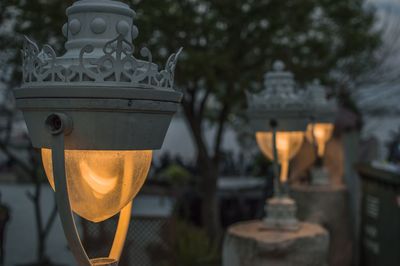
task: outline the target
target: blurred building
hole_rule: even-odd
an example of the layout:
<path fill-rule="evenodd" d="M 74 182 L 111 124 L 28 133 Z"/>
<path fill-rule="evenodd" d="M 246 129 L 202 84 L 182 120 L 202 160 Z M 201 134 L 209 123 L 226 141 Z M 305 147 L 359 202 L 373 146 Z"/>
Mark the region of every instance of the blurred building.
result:
<path fill-rule="evenodd" d="M 393 133 L 400 130 L 400 84 L 394 84 L 390 86 L 374 87 L 363 89 L 358 94 L 358 104 L 363 115 L 364 124 L 362 132 L 362 138 L 371 141 L 376 141 L 377 145 L 377 159 L 386 159 L 388 152 L 387 143 L 391 140 Z"/>

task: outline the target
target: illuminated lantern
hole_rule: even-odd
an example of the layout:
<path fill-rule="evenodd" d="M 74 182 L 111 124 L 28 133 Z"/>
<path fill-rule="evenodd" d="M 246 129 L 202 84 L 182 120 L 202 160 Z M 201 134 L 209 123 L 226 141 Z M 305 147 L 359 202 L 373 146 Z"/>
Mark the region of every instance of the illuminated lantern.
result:
<path fill-rule="evenodd" d="M 307 132 L 306 134 L 308 141 L 317 145 L 317 156 L 321 158 L 322 157 L 324 156 L 325 152 L 326 143 L 329 141 L 332 136 L 332 135 L 334 128 L 334 124 L 332 123 L 310 123 L 307 128 Z"/>
<path fill-rule="evenodd" d="M 85 266 L 98 265 L 117 265 L 121 254 L 130 220 L 132 201 L 144 183 L 151 164 L 152 151 L 161 147 L 170 122 L 180 103 L 182 94 L 174 90 L 174 71 L 180 51 L 170 56 L 164 69 L 159 70 L 157 65 L 152 62 L 152 55 L 147 48 L 138 49 L 141 59 L 136 58 L 136 48 L 131 41 L 138 36 L 138 29 L 133 24 L 135 13 L 129 6 L 117 1 L 104 0 L 100 1 L 80 0 L 67 9 L 68 21 L 62 29 L 67 41 L 65 45 L 66 53 L 58 57 L 50 46 L 46 45 L 41 49 L 32 41 L 27 38 L 23 49 L 23 86 L 15 91 L 18 106 L 23 112 L 33 146 L 41 150 L 44 169 L 51 185 L 55 191 L 58 208 L 63 228 L 71 250 L 79 265 Z M 88 257 L 81 243 L 74 221 L 73 212 L 93 222 L 100 222 L 121 212 L 113 245 L 107 257 L 91 259 Z"/>
<path fill-rule="evenodd" d="M 73 211 L 82 217 L 93 222 L 99 222 L 108 219 L 116 214 L 134 198 L 144 183 L 151 163 L 152 155 L 152 151 L 101 151 L 91 150 L 87 151 L 75 150 L 65 150 L 65 161 L 67 184 L 70 191 L 74 191 L 69 197 Z M 42 158 L 45 172 L 53 189 L 55 189 L 52 162 L 52 158 L 51 149 L 42 149 Z"/>
<path fill-rule="evenodd" d="M 311 183 L 315 185 L 329 185 L 329 173 L 323 165 L 323 158 L 325 154 L 325 149 L 327 142 L 331 139 L 334 129 L 334 123 L 337 111 L 337 104 L 335 99 L 327 100 L 326 91 L 324 87 L 320 85 L 319 81 L 315 80 L 307 89 L 307 94 L 312 110 L 310 119 L 310 123 L 308 126 L 306 136 L 307 136 L 307 140 L 315 146 L 317 158 L 315 164 L 311 170 Z"/>
<path fill-rule="evenodd" d="M 286 193 L 281 193 L 281 185 L 287 183 L 288 176 L 289 162 L 297 153 L 301 147 L 304 139 L 304 132 L 307 126 L 309 113 L 309 106 L 305 100 L 305 93 L 295 92 L 295 85 L 294 78 L 292 73 L 284 70 L 284 64 L 278 60 L 273 66 L 273 71 L 266 73 L 264 84 L 264 90 L 257 94 L 253 94 L 247 93 L 248 105 L 248 114 L 251 126 L 256 136 L 257 143 L 261 150 L 266 157 L 274 161 L 274 197 L 267 202 L 266 209 L 268 215 L 264 220 L 267 228 L 273 229 L 296 230 L 299 228 L 296 216 L 296 204 Z M 280 164 L 280 174 L 278 168 L 278 164 Z"/>
<path fill-rule="evenodd" d="M 298 131 L 290 132 L 286 132 L 276 132 L 276 145 L 278 156 L 278 161 L 281 165 L 280 178 L 281 183 L 285 183 L 287 181 L 288 175 L 289 162 L 297 153 L 300 149 L 303 142 L 304 136 L 304 132 Z M 273 132 L 256 132 L 256 137 L 257 143 L 264 155 L 271 160 L 274 160 L 273 149 Z"/>

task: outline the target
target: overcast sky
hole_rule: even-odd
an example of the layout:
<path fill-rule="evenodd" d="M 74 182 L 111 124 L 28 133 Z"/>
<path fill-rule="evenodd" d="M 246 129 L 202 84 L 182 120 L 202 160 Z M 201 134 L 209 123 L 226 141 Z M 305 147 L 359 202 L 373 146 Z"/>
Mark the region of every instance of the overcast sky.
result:
<path fill-rule="evenodd" d="M 367 3 L 370 3 L 380 7 L 380 8 L 384 8 L 395 9 L 399 12 L 400 12 L 400 1 L 398 0 L 367 0 Z"/>

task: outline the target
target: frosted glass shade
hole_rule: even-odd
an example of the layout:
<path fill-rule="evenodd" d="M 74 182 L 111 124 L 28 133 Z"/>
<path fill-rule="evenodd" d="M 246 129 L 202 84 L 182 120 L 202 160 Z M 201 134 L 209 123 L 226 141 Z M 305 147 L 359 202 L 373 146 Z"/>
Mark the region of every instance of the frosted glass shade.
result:
<path fill-rule="evenodd" d="M 95 222 L 100 222 L 114 216 L 134 198 L 144 183 L 150 167 L 152 158 L 152 151 L 108 151 L 86 150 L 65 150 L 65 163 L 67 183 L 72 210 L 79 215 L 88 220 Z M 42 160 L 47 177 L 52 188 L 55 189 L 52 162 L 51 149 L 42 149 Z"/>
<path fill-rule="evenodd" d="M 323 157 L 325 153 L 325 149 L 327 141 L 332 137 L 333 130 L 334 128 L 334 124 L 330 123 L 317 123 L 313 124 L 309 124 L 307 128 L 307 133 L 306 135 L 308 140 L 312 143 L 316 142 L 318 149 L 318 155 L 319 157 Z"/>
<path fill-rule="evenodd" d="M 288 175 L 288 168 L 289 160 L 293 158 L 300 149 L 303 142 L 304 137 L 304 133 L 299 131 L 292 132 L 277 132 L 276 137 L 276 143 L 278 156 L 278 160 L 281 165 L 281 169 L 280 178 L 281 182 L 286 182 Z M 256 137 L 257 143 L 261 150 L 264 155 L 271 160 L 273 160 L 273 145 L 272 141 L 273 133 L 271 132 L 256 132 Z"/>

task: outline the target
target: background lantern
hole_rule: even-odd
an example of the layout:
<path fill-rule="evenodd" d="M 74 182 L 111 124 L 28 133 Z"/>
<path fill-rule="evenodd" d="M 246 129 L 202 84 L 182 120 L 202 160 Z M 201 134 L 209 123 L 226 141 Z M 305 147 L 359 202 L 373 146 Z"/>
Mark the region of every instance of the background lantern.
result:
<path fill-rule="evenodd" d="M 319 81 L 315 80 L 307 89 L 308 98 L 310 102 L 312 114 L 310 117 L 311 122 L 308 126 L 306 135 L 309 142 L 313 144 L 316 150 L 316 154 L 317 158 L 311 172 L 311 180 L 312 184 L 320 184 L 325 185 L 329 184 L 329 174 L 323 165 L 323 158 L 325 154 L 325 149 L 327 142 L 331 139 L 334 129 L 334 123 L 337 111 L 337 103 L 335 99 L 328 100 L 326 94 L 326 88 L 320 85 Z"/>
<path fill-rule="evenodd" d="M 278 60 L 273 66 L 273 71 L 266 73 L 264 84 L 264 90 L 257 94 L 247 94 L 248 104 L 248 114 L 251 125 L 256 135 L 257 142 L 264 155 L 274 161 L 274 197 L 267 202 L 266 210 L 269 216 L 265 219 L 266 228 L 294 230 L 298 229 L 298 223 L 296 217 L 296 203 L 285 194 L 281 192 L 281 184 L 287 182 L 288 174 L 289 160 L 298 152 L 303 142 L 304 136 L 308 121 L 307 115 L 309 111 L 308 105 L 304 99 L 304 94 L 295 92 L 295 84 L 293 74 L 284 70 L 284 64 Z M 278 168 L 278 162 L 281 166 L 280 175 Z"/>
<path fill-rule="evenodd" d="M 173 90 L 174 72 L 179 53 L 170 56 L 164 69 L 159 71 L 157 65 L 153 63 L 150 51 L 146 48 L 140 49 L 140 55 L 145 59 L 137 59 L 134 55 L 135 47 L 131 41 L 138 36 L 138 29 L 132 24 L 135 13 L 125 4 L 116 1 L 106 0 L 100 1 L 80 0 L 67 9 L 68 21 L 62 29 L 67 41 L 65 45 L 67 52 L 58 58 L 50 46 L 46 45 L 41 49 L 33 42 L 26 38 L 23 53 L 23 86 L 15 91 L 18 106 L 23 112 L 33 146 L 42 150 L 42 157 L 45 170 L 50 183 L 55 190 L 57 203 L 63 227 L 71 249 L 79 265 L 117 265 L 121 253 L 129 223 L 131 211 L 131 202 L 145 181 L 151 162 L 152 150 L 160 148 L 173 115 L 177 110 L 182 94 Z M 96 222 L 102 221 L 121 211 L 115 238 L 109 255 L 104 258 L 89 259 L 82 245 L 75 226 L 72 211 L 89 220 Z"/>
<path fill-rule="evenodd" d="M 287 131 L 280 131 L 276 133 L 276 145 L 278 161 L 281 166 L 280 173 L 280 179 L 281 183 L 287 182 L 289 165 L 289 161 L 295 156 L 300 149 L 303 142 L 304 137 L 304 133 L 301 131 L 285 132 Z M 256 132 L 256 137 L 257 143 L 264 155 L 271 160 L 274 160 L 273 143 L 273 132 Z"/>
<path fill-rule="evenodd" d="M 317 147 L 317 155 L 320 159 L 324 156 L 326 144 L 330 139 L 332 135 L 334 128 L 334 124 L 332 123 L 310 123 L 307 128 L 307 139 Z"/>

